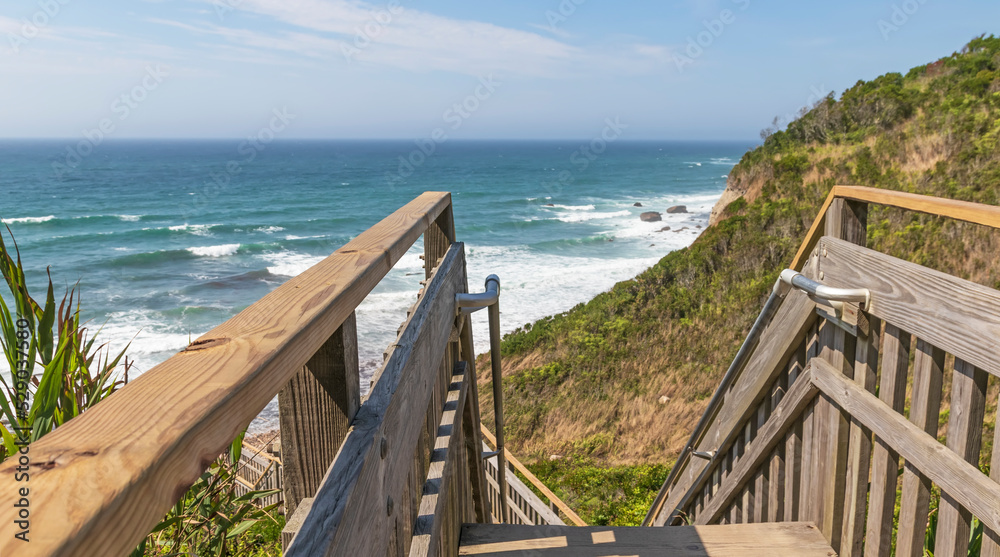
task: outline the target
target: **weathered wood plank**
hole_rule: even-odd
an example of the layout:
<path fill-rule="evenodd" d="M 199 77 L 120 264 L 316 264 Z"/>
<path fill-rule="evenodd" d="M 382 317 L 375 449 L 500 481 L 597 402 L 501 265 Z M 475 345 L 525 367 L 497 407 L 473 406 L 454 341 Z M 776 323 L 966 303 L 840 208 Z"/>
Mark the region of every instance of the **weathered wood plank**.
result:
<path fill-rule="evenodd" d="M 377 377 L 371 393 L 363 403 L 348 435 L 315 498 L 312 511 L 286 555 L 332 555 L 359 551 L 368 554 L 384 554 L 390 541 L 389 536 L 369 536 L 371 531 L 388 532 L 393 528 L 405 527 L 405 520 L 398 520 L 393 513 L 409 509 L 405 490 L 421 431 L 426 429 L 425 415 L 431 402 L 439 371 L 439 364 L 445 355 L 455 315 L 455 295 L 463 289 L 464 246 L 459 243 L 452 245 L 429 284 Z"/>
<path fill-rule="evenodd" d="M 423 237 L 425 278 L 430 278 L 433 270 L 455 240 L 455 232 L 452 208 L 449 204 L 427 228 Z"/>
<path fill-rule="evenodd" d="M 423 489 L 409 553 L 410 557 L 445 556 L 456 555 L 461 524 L 473 518 L 462 513 L 461 497 L 469 495 L 461 492 L 461 475 L 467 473 L 463 452 L 464 444 L 464 432 L 463 421 L 471 376 L 467 375 L 467 368 L 464 362 L 460 362 L 455 367 L 435 439 L 428 472 Z"/>
<path fill-rule="evenodd" d="M 785 522 L 799 521 L 803 463 L 803 422 L 798 422 L 786 433 L 785 448 L 784 518 Z M 806 345 L 804 341 L 789 360 L 787 373 L 788 377 L 788 388 L 794 385 L 805 365 Z"/>
<path fill-rule="evenodd" d="M 353 312 L 329 339 L 297 373 L 278 394 L 283 480 L 284 508 L 288 516 L 292 516 L 300 500 L 314 495 L 319 487 L 326 471 L 332 463 L 360 405 L 360 384 L 356 322 Z"/>
<path fill-rule="evenodd" d="M 871 480 L 865 544 L 865 556 L 876 557 L 889 554 L 891 550 L 894 513 L 898 475 L 899 455 L 884 441 L 877 437 L 874 443 L 871 470 Z M 888 323 L 886 323 L 882 351 L 882 370 L 879 392 L 879 399 L 894 411 L 902 415 L 905 405 L 906 384 L 908 372 L 911 335 Z"/>
<path fill-rule="evenodd" d="M 286 523 L 281 532 L 281 539 L 283 551 L 288 548 L 304 522 L 306 517 L 311 509 L 313 501 L 312 496 L 301 500 L 294 513 L 287 516 Z"/>
<path fill-rule="evenodd" d="M 918 338 L 915 353 L 912 391 L 910 411 L 910 422 L 933 438 L 937 435 L 943 381 L 944 351 Z M 907 461 L 904 466 L 897 535 L 896 555 L 918 557 L 922 556 L 930 499 L 930 480 L 922 473 L 920 468 Z"/>
<path fill-rule="evenodd" d="M 803 292 L 795 290 L 789 294 L 776 313 L 770 325 L 763 333 L 759 344 L 740 375 L 735 380 L 700 439 L 694 445 L 697 451 L 717 451 L 722 447 L 729 446 L 742 431 L 738 426 L 746 422 L 753 411 L 752 403 L 777 376 L 790 355 L 804 338 L 810 326 L 816 322 L 815 305 Z M 673 510 L 687 505 L 688 498 L 698 491 L 708 476 L 705 472 L 710 464 L 715 465 L 720 453 L 711 462 L 683 455 L 676 465 L 684 467 L 666 493 L 653 520 L 654 525 L 665 525 L 674 514 Z"/>
<path fill-rule="evenodd" d="M 131 551 L 202 472 L 206 464 L 217 457 L 339 327 L 427 227 L 450 203 L 449 193 L 425 193 L 361 235 L 312 268 L 282 285 L 230 320 L 196 340 L 189 348 L 139 376 L 109 399 L 32 445 L 32 550 L 42 554 L 75 555 L 123 554 Z M 0 500 L 5 508 L 15 503 L 14 462 L 10 461 L 0 468 Z M 13 522 L 0 522 L 0 554 L 14 553 L 22 549 L 13 535 Z"/>
<path fill-rule="evenodd" d="M 820 243 L 826 256 L 819 258 L 825 284 L 836 287 L 870 288 L 874 302 L 869 310 L 871 314 L 906 330 L 932 344 L 992 374 L 1000 376 L 1000 359 L 996 358 L 994 346 L 1000 335 L 1000 291 L 832 238 L 824 238 Z"/>
<path fill-rule="evenodd" d="M 768 466 L 768 505 L 766 514 L 761 521 L 774 522 L 780 522 L 784 520 L 785 486 L 785 455 L 786 443 L 779 443 L 773 451 Z M 788 388 L 788 372 L 784 369 L 773 387 L 769 403 L 771 413 L 775 411 Z"/>
<path fill-rule="evenodd" d="M 769 456 L 763 465 L 758 469 L 754 476 L 752 522 L 757 523 L 763 522 L 767 520 L 770 491 L 769 476 L 770 462 L 771 458 Z M 756 415 L 755 432 L 759 431 L 764 425 L 768 419 L 770 400 L 768 396 L 758 407 Z"/>
<path fill-rule="evenodd" d="M 996 503 L 1000 498 L 1000 485 L 981 473 L 977 467 L 970 464 L 953 451 L 937 441 L 935 437 L 897 413 L 870 393 L 840 374 L 826 362 L 811 362 L 814 372 L 811 380 L 824 393 L 884 440 L 910 464 L 924 473 L 931 480 L 967 508 L 988 527 L 995 530 L 1000 529 L 1000 507 Z"/>
<path fill-rule="evenodd" d="M 895 207 L 984 225 L 1000 229 L 1000 208 L 993 206 L 877 188 L 854 186 L 834 186 L 825 201 L 792 262 L 791 268 L 798 270 L 802 269 L 820 238 L 824 229 L 828 209 L 836 198 L 840 198 Z"/>
<path fill-rule="evenodd" d="M 716 496 L 705 508 L 702 515 L 698 519 L 697 524 L 708 524 L 716 521 L 726 505 L 736 496 L 743 484 L 747 482 L 751 473 L 761 464 L 775 445 L 783 439 L 783 435 L 800 417 L 803 410 L 816 395 L 817 390 L 808 379 L 811 373 L 808 367 L 788 392 L 765 425 L 759 432 L 754 442 L 746 448 L 746 452 L 734 466 L 727 481 L 722 484 Z"/>
<path fill-rule="evenodd" d="M 849 444 L 846 475 L 846 488 L 840 550 L 840 555 L 861 556 L 863 552 L 869 485 L 869 477 L 872 448 L 872 439 L 871 432 L 856 420 L 850 419 Z M 859 327 L 854 366 L 853 380 L 868 392 L 875 393 L 876 389 L 881 323 L 877 318 L 870 318 L 867 336 Z"/>
<path fill-rule="evenodd" d="M 491 519 L 489 507 L 489 496 L 486 483 L 485 470 L 481 457 L 482 440 L 478 391 L 478 377 L 475 365 L 476 358 L 472 333 L 471 316 L 459 317 L 461 328 L 459 345 L 461 359 L 467 363 L 470 377 L 474 379 L 469 382 L 470 394 L 468 401 L 468 413 L 463 426 L 471 430 L 466 432 L 465 438 L 467 446 L 468 462 L 473 500 L 478 523 L 489 523 Z M 464 290 L 468 290 L 467 276 L 463 280 Z"/>
<path fill-rule="evenodd" d="M 808 556 L 829 557 L 834 554 L 829 545 L 815 526 L 807 522 L 721 526 L 681 526 L 666 528 L 620 527 L 574 527 L 486 525 L 468 524 L 463 526 L 459 555 L 488 555 L 492 557 L 522 557 L 529 554 L 544 557 L 593 557 L 614 555 L 728 557 L 761 557 Z"/>
<path fill-rule="evenodd" d="M 994 530 L 985 526 L 983 534 L 983 541 L 981 551 L 981 557 L 1000 557 L 1000 530 Z M 993 449 L 991 454 L 990 467 L 990 478 L 995 482 L 1000 483 L 1000 427 L 994 427 Z M 997 414 L 1000 414 L 1000 408 L 997 408 Z"/>
<path fill-rule="evenodd" d="M 978 467 L 985 407 L 988 377 L 987 373 L 957 358 L 951 387 L 952 393 L 946 446 L 967 462 Z M 968 552 L 972 517 L 969 511 L 947 491 L 943 491 L 940 500 L 934 556 L 948 557 L 960 555 L 964 557 Z"/>
<path fill-rule="evenodd" d="M 814 469 L 819 488 L 815 494 L 819 511 L 818 524 L 834 549 L 839 553 L 844 515 L 844 498 L 848 460 L 849 425 L 848 416 L 825 397 L 818 397 L 816 404 L 817 436 L 818 442 L 817 461 Z M 849 377 L 853 377 L 853 367 L 856 339 L 830 322 L 823 322 L 820 332 L 820 357 Z"/>

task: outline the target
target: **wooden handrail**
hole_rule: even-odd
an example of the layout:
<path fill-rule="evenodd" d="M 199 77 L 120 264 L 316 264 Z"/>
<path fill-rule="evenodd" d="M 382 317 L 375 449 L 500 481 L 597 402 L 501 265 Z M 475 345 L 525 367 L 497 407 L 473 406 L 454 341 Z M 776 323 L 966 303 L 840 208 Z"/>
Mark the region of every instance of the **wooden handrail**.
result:
<path fill-rule="evenodd" d="M 839 198 L 888 206 L 949 218 L 996 228 L 1000 228 L 1000 207 L 891 190 L 859 186 L 846 186 L 841 185 L 833 187 L 809 230 L 792 263 L 791 268 L 801 271 L 812 251 L 823 234 L 827 211 L 835 199 Z"/>
<path fill-rule="evenodd" d="M 305 272 L 293 278 L 166 361 L 149 370 L 107 400 L 30 446 L 29 482 L 14 481 L 19 459 L 11 457 L 0 469 L 0 506 L 5 510 L 0 521 L 0 555 L 116 555 L 129 553 L 194 481 L 325 342 L 415 242 L 452 205 L 449 193 L 424 193 Z M 10 518 L 21 488 L 29 488 L 30 544 L 14 538 L 17 527 Z"/>
<path fill-rule="evenodd" d="M 859 186 L 838 185 L 833 187 L 825 200 L 789 268 L 801 271 L 807 262 L 810 255 L 826 232 L 826 219 L 830 208 L 837 199 L 841 199 L 883 205 L 982 225 L 994 228 L 1000 228 L 1000 207 L 922 195 L 899 191 Z M 654 504 L 644 524 L 653 525 L 653 518 L 660 515 L 665 508 L 676 502 L 679 494 L 667 495 L 668 490 L 672 490 L 682 478 L 674 471 L 654 501 Z M 686 466 L 690 463 L 689 453 L 685 451 L 679 457 L 675 467 Z M 706 412 L 718 412 L 719 408 L 708 408 Z M 696 478 L 688 477 L 683 481 L 694 482 Z"/>
<path fill-rule="evenodd" d="M 577 526 L 588 526 L 569 506 L 558 497 L 547 487 L 516 458 L 510 452 L 505 450 L 505 457 L 510 464 L 519 472 L 523 475 L 570 519 Z M 485 425 L 481 425 L 481 431 L 485 439 L 494 447 L 496 447 L 496 437 L 487 429 Z"/>

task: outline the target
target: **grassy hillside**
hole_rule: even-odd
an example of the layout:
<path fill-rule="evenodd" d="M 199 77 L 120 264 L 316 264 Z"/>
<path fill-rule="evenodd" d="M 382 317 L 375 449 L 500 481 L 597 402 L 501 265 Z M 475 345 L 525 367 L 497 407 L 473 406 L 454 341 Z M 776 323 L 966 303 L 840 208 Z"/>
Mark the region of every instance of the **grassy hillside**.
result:
<path fill-rule="evenodd" d="M 991 36 L 974 39 L 962 50 L 933 63 L 854 85 L 840 96 L 823 99 L 782 131 L 770 131 L 763 145 L 747 153 L 730 174 L 725 206 L 718 207 L 716 220 L 690 248 L 671 253 L 646 272 L 565 313 L 532 323 L 505 337 L 502 347 L 508 448 L 533 465 L 534 471 L 578 508 L 585 519 L 599 523 L 633 523 L 640 519 L 762 306 L 776 277 L 788 264 L 833 184 L 863 185 L 1000 205 L 1000 39 Z M 1000 288 L 996 235 L 978 227 L 926 216 L 873 208 L 869 218 L 869 244 L 877 250 Z M 492 423 L 490 388 L 480 388 L 485 423 Z M 489 382 L 487 362 L 480 362 L 481 381 Z"/>

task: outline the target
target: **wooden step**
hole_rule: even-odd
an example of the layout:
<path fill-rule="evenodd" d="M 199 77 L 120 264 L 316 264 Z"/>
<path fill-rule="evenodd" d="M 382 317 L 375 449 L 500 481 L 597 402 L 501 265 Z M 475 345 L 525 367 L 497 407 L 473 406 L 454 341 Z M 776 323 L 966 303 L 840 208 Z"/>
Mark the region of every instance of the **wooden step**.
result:
<path fill-rule="evenodd" d="M 730 556 L 748 557 L 815 556 L 830 557 L 836 554 L 816 526 L 807 522 L 663 527 L 604 527 L 532 526 L 493 524 L 465 524 L 462 529 L 459 554 L 498 557 L 526 555 L 526 550 L 539 557 L 658 556 Z"/>

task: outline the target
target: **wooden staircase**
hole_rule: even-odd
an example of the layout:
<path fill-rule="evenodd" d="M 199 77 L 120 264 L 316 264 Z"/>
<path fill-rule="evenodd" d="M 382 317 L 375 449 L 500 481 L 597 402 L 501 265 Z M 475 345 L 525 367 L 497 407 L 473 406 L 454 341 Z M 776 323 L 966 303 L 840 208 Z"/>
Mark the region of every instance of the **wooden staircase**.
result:
<path fill-rule="evenodd" d="M 1000 427 L 995 428 L 992 455 L 984 455 L 982 431 L 998 408 L 987 392 L 1000 381 L 1000 295 L 998 291 L 865 248 L 868 204 L 879 204 L 1000 228 L 1000 208 L 880 190 L 835 186 L 792 265 L 823 287 L 868 289 L 869 303 L 834 303 L 793 290 L 767 312 L 758 336 L 741 350 L 640 528 L 589 527 L 542 485 L 547 504 L 510 471 L 505 488 L 482 435 L 470 318 L 456 307 L 456 296 L 468 292 L 464 246 L 455 239 L 450 194 L 428 192 L 144 375 L 95 408 L 30 446 L 31 545 L 14 540 L 18 460 L 8 459 L 0 473 L 0 555 L 127 555 L 246 424 L 280 391 L 287 554 L 304 556 L 545 555 L 742 555 L 922 555 L 926 538 L 934 537 L 936 556 L 967 555 L 973 530 L 981 524 L 982 556 L 1000 557 Z M 427 279 L 364 400 L 359 396 L 355 309 L 422 234 Z M 533 484 L 534 478 L 514 457 L 505 456 Z M 514 524 L 491 524 L 506 511 Z M 978 466 L 987 460 L 994 465 L 987 476 Z M 940 424 L 948 428 L 944 443 L 937 439 Z M 944 396 L 950 396 L 950 411 L 941 412 Z"/>

